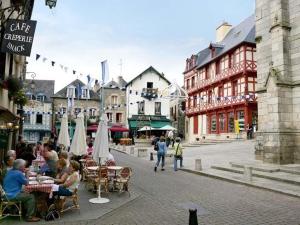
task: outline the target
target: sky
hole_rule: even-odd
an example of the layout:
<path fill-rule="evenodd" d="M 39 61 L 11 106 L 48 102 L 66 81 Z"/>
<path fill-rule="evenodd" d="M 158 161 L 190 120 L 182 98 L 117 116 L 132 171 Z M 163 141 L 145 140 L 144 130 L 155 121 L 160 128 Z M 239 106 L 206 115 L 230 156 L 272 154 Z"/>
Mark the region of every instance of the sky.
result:
<path fill-rule="evenodd" d="M 215 41 L 215 30 L 221 23 L 226 21 L 234 26 L 255 12 L 255 0 L 128 0 L 57 0 L 56 8 L 50 9 L 45 4 L 45 0 L 37 0 L 33 9 L 32 20 L 37 20 L 37 24 L 31 56 L 27 59 L 28 63 L 27 71 L 37 73 L 36 79 L 55 79 L 55 91 L 59 90 L 77 78 L 86 83 L 88 74 L 95 79 L 101 80 L 101 61 L 108 60 L 110 79 L 116 80 L 120 74 L 125 80 L 129 81 L 151 66 L 164 73 L 167 78 L 172 82 L 183 84 L 183 71 L 185 67 L 185 59 L 207 47 L 209 43 Z M 68 67 L 67 71 L 61 69 L 61 65 Z M 36 54 L 41 54 L 40 58 L 36 61 Z M 56 62 L 54 66 L 50 65 L 52 61 Z M 26 78 L 31 78 L 29 73 Z M 73 70 L 77 71 L 75 76 Z"/>

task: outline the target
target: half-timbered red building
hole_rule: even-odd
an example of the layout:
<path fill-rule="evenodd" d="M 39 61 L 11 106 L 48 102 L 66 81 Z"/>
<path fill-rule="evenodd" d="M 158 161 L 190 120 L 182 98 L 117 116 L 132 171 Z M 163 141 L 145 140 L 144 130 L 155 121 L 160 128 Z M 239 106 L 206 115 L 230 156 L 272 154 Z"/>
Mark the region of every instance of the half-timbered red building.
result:
<path fill-rule="evenodd" d="M 257 120 L 257 105 L 255 92 L 256 76 L 257 78 L 255 54 L 256 53 L 255 36 L 255 20 L 253 15 L 235 27 L 232 27 L 226 23 L 217 28 L 217 42 L 211 44 L 206 48 L 186 60 L 186 66 L 184 74 L 184 81 L 185 87 L 188 93 L 188 98 L 186 102 L 186 109 L 188 134 L 190 142 L 205 135 L 219 136 L 223 134 L 227 137 L 235 132 L 234 120 L 239 120 L 241 130 L 245 129 L 248 124 L 255 127 Z"/>

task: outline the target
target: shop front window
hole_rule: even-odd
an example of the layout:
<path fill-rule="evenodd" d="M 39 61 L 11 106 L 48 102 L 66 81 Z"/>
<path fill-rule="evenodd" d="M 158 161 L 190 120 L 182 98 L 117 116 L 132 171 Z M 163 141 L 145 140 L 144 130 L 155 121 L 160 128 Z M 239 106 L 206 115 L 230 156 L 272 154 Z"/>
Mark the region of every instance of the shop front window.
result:
<path fill-rule="evenodd" d="M 228 113 L 228 132 L 232 133 L 233 131 L 234 133 L 234 114 L 235 113 L 232 112 Z"/>
<path fill-rule="evenodd" d="M 224 114 L 220 114 L 219 117 L 219 121 L 220 131 L 223 132 L 225 131 L 225 115 Z"/>
<path fill-rule="evenodd" d="M 214 115 L 212 116 L 211 117 L 211 132 L 216 132 L 216 127 L 217 129 L 216 122 L 216 116 Z"/>
<path fill-rule="evenodd" d="M 240 131 L 246 130 L 245 129 L 245 122 L 244 115 L 245 117 L 244 112 L 242 109 L 241 111 L 237 111 L 237 118 L 239 123 L 239 127 Z"/>

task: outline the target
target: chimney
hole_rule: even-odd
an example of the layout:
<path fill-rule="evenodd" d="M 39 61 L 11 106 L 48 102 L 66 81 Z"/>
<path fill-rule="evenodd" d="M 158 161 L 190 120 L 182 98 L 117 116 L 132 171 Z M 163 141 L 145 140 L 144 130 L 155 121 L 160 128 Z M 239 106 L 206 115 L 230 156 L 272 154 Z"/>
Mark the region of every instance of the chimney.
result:
<path fill-rule="evenodd" d="M 226 36 L 232 27 L 233 26 L 227 23 L 228 22 L 223 22 L 216 30 L 216 42 L 218 43 L 222 41 Z"/>

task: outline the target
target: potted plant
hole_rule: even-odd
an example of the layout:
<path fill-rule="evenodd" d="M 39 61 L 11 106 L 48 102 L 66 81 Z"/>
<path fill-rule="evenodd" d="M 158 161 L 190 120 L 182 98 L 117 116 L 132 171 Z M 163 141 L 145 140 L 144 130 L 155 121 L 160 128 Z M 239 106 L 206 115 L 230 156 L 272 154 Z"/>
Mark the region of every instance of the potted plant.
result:
<path fill-rule="evenodd" d="M 22 88 L 22 86 L 21 82 L 18 78 L 10 77 L 5 80 L 5 84 L 8 90 L 9 91 L 8 96 L 10 99 L 14 98 Z"/>
<path fill-rule="evenodd" d="M 29 101 L 28 100 L 25 94 L 24 90 L 20 90 L 14 95 L 13 100 L 14 98 L 14 103 L 19 105 L 22 106 L 27 105 L 25 104 Z"/>

